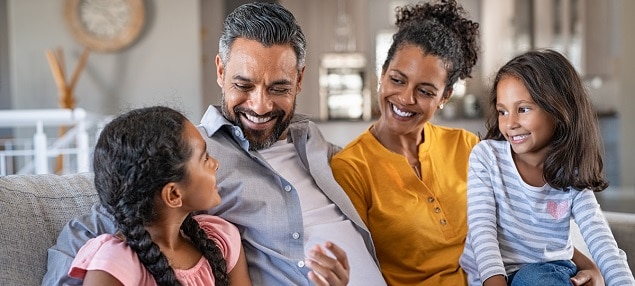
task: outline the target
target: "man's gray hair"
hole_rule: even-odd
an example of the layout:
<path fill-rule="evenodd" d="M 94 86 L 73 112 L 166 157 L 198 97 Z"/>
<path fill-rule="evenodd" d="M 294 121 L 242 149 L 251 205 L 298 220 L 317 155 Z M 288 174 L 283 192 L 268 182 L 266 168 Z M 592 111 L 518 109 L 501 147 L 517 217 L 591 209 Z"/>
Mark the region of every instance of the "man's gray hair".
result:
<path fill-rule="evenodd" d="M 219 43 L 219 55 L 224 66 L 227 63 L 233 43 L 238 38 L 243 38 L 258 41 L 266 47 L 274 45 L 291 45 L 295 52 L 297 59 L 297 68 L 299 73 L 305 65 L 306 51 L 306 39 L 301 29 L 292 13 L 279 4 L 262 2 L 256 2 L 242 5 L 237 8 L 227 16 L 224 22 L 222 34 Z"/>

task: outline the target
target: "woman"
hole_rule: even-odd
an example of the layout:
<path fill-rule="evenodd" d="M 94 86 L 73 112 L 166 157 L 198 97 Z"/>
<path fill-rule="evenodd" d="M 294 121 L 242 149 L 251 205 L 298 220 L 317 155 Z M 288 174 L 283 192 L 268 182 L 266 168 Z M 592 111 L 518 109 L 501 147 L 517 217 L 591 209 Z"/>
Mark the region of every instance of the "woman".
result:
<path fill-rule="evenodd" d="M 479 24 L 466 18 L 464 9 L 454 0 L 404 6 L 397 9 L 397 30 L 382 69 L 378 91 L 378 101 L 381 117 L 366 131 L 348 145 L 332 159 L 331 164 L 335 178 L 347 193 L 371 232 L 382 272 L 389 285 L 466 285 L 466 275 L 459 265 L 467 231 L 466 214 L 466 188 L 468 157 L 472 148 L 479 140 L 477 136 L 465 130 L 437 126 L 429 122 L 437 109 L 442 109 L 453 93 L 452 86 L 460 79 L 468 78 L 476 62 L 479 48 L 478 37 Z M 582 264 L 595 270 L 594 275 L 599 277 L 599 272 L 589 260 L 582 257 Z"/>

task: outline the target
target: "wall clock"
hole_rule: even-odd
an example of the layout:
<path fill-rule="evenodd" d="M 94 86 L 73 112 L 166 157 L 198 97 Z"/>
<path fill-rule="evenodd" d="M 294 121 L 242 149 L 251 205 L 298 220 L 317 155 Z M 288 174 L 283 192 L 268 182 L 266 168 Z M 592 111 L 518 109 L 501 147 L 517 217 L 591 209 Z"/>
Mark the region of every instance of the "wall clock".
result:
<path fill-rule="evenodd" d="M 102 52 L 113 52 L 127 47 L 135 41 L 139 36 L 143 28 L 145 15 L 145 8 L 142 0 L 66 0 L 64 10 L 64 18 L 73 36 L 78 42 L 91 50 Z"/>

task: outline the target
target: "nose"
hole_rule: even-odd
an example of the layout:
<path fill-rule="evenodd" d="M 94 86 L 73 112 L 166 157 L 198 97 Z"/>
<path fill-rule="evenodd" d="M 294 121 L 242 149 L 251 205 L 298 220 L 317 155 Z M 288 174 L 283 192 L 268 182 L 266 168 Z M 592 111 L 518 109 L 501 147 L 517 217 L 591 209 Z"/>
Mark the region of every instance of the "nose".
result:
<path fill-rule="evenodd" d="M 214 158 L 210 158 L 213 160 L 214 164 L 214 171 L 218 171 L 220 165 L 219 161 Z"/>
<path fill-rule="evenodd" d="M 514 112 L 510 112 L 507 117 L 506 119 L 505 117 L 506 123 L 505 121 L 507 128 L 512 129 L 519 127 L 518 120 L 518 114 Z"/>
<path fill-rule="evenodd" d="M 416 104 L 415 97 L 413 96 L 413 92 L 415 91 L 407 90 L 399 95 L 399 100 L 401 104 L 406 105 Z"/>
<path fill-rule="evenodd" d="M 264 88 L 256 88 L 250 93 L 248 103 L 249 108 L 257 114 L 262 115 L 273 110 L 273 102 L 268 94 Z"/>

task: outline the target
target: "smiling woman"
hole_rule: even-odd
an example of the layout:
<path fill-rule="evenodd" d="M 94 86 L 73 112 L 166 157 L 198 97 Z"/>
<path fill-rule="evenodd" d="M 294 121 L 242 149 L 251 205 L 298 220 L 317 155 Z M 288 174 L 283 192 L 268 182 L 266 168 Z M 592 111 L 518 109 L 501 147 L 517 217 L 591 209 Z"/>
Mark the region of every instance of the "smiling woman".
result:
<path fill-rule="evenodd" d="M 66 0 L 65 4 L 64 17 L 68 27 L 75 39 L 83 45 L 92 50 L 103 52 L 113 52 L 124 48 L 130 45 L 137 39 L 141 32 L 144 24 L 145 12 L 143 0 Z"/>

